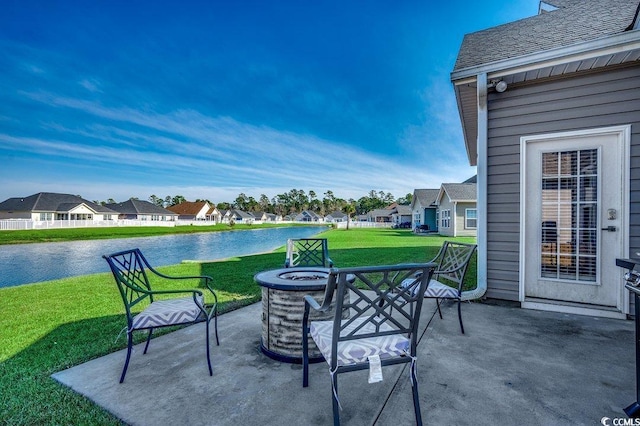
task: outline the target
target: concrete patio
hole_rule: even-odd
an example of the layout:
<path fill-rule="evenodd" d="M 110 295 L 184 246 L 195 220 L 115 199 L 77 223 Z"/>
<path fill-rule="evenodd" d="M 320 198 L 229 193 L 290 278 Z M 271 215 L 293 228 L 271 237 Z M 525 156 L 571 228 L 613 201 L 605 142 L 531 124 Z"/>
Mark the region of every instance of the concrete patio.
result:
<path fill-rule="evenodd" d="M 635 401 L 635 356 L 633 322 L 519 309 L 513 305 L 491 302 L 463 304 L 466 335 L 460 334 L 455 305 L 444 304 L 443 321 L 438 318 L 433 300 L 425 300 L 421 327 L 423 332 L 419 348 L 418 375 L 423 422 L 432 425 L 522 424 L 527 425 L 600 424 L 603 417 L 626 418 L 623 408 Z M 260 353 L 261 303 L 220 316 L 219 322 L 220 347 L 212 346 L 213 378 L 208 375 L 203 337 L 204 327 L 201 323 L 152 340 L 148 355 L 142 355 L 142 345 L 136 346 L 125 382 L 118 383 L 126 352 L 121 351 L 54 374 L 55 379 L 87 397 L 125 422 L 134 425 L 332 425 L 331 389 L 327 363 L 312 364 L 310 368 L 310 387 L 302 388 L 302 366 L 274 361 Z M 410 383 L 404 365 L 385 369 L 383 383 L 367 384 L 367 372 L 347 373 L 339 377 L 343 425 L 409 425 L 414 423 Z"/>

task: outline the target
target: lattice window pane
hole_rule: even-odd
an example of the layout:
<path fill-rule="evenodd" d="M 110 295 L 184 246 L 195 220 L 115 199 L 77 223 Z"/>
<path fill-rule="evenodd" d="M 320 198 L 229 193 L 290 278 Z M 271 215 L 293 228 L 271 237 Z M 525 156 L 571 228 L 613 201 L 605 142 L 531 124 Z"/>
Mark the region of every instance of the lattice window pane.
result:
<path fill-rule="evenodd" d="M 595 281 L 596 275 L 597 261 L 598 189 L 598 152 L 594 149 L 588 150 L 542 153 L 542 177 L 541 184 L 542 198 L 541 215 L 542 221 L 540 229 L 541 235 L 541 265 L 540 273 L 543 278 L 580 281 Z"/>

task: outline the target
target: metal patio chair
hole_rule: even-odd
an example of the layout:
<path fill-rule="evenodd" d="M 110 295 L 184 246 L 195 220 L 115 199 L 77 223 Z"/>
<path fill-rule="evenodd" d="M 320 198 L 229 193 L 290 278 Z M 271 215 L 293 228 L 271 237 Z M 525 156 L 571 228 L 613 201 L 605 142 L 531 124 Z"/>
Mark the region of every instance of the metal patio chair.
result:
<path fill-rule="evenodd" d="M 333 262 L 329 257 L 327 239 L 287 239 L 287 248 L 285 264 L 285 268 L 294 267 L 323 267 L 328 268 L 333 267 Z"/>
<path fill-rule="evenodd" d="M 416 368 L 416 354 L 418 326 L 423 300 L 422 296 L 437 265 L 429 263 L 335 269 L 331 270 L 323 300 L 321 305 L 312 296 L 305 296 L 305 309 L 303 317 L 303 388 L 308 386 L 309 353 L 308 338 L 309 333 L 329 365 L 332 385 L 334 425 L 340 424 L 337 375 L 343 373 L 370 368 L 370 362 L 381 367 L 403 363 L 410 363 L 409 372 L 412 386 L 415 417 L 418 425 L 422 424 L 419 402 Z M 335 308 L 334 320 L 308 322 L 311 309 L 324 312 Z M 349 310 L 349 318 L 343 318 L 343 310 Z M 349 294 L 349 300 L 342 295 Z"/>
<path fill-rule="evenodd" d="M 450 299 L 458 302 L 458 317 L 462 334 L 464 334 L 464 328 L 461 314 L 462 288 L 468 267 L 473 254 L 477 246 L 473 244 L 445 241 L 436 257 L 429 262 L 437 263 L 437 268 L 424 294 L 424 298 L 429 298 L 436 299 L 437 310 L 441 319 L 443 318 L 440 306 L 441 299 Z M 412 281 L 407 281 L 408 285 Z"/>
<path fill-rule="evenodd" d="M 165 275 L 155 270 L 142 254 L 138 248 L 103 256 L 109 265 L 113 274 L 125 307 L 127 322 L 127 355 L 120 379 L 121 384 L 124 380 L 129 363 L 133 345 L 133 332 L 139 330 L 149 330 L 143 354 L 147 353 L 153 330 L 157 328 L 179 325 L 188 325 L 200 322 L 206 322 L 206 354 L 210 377 L 212 370 L 210 358 L 209 329 L 210 320 L 214 319 L 214 325 L 216 344 L 219 345 L 217 326 L 217 297 L 211 286 L 212 277 L 206 276 L 192 276 L 174 277 Z M 156 291 L 152 290 L 147 273 L 147 270 L 159 277 L 170 280 L 187 279 L 197 279 L 204 280 L 205 289 L 213 296 L 214 303 L 205 305 L 203 290 L 198 289 L 188 290 L 164 290 Z M 178 296 L 187 295 L 182 297 L 167 298 L 167 296 Z"/>

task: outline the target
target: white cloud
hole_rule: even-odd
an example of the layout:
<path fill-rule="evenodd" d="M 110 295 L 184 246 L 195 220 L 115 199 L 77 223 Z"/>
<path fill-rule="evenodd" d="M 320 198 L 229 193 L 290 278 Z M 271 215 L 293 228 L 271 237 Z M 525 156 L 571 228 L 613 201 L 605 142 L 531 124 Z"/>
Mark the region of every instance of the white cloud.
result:
<path fill-rule="evenodd" d="M 437 187 L 444 181 L 460 181 L 469 177 L 471 173 L 460 167 L 460 158 L 465 153 L 452 153 L 449 148 L 439 148 L 438 144 L 451 146 L 446 131 L 436 133 L 436 139 L 427 130 L 427 125 L 408 129 L 404 137 L 418 155 L 407 156 L 406 161 L 389 158 L 361 149 L 314 136 L 240 122 L 230 117 L 210 117 L 193 110 L 179 110 L 165 114 L 122 107 L 108 107 L 96 102 L 42 93 L 22 93 L 33 100 L 88 116 L 84 126 L 57 122 L 43 126 L 49 136 L 15 136 L 0 133 L 0 148 L 31 155 L 70 159 L 78 165 L 88 165 L 111 172 L 103 174 L 99 182 L 88 182 L 79 174 L 75 177 L 68 174 L 65 182 L 20 184 L 25 192 L 18 195 L 47 191 L 78 193 L 89 199 L 127 199 L 132 196 L 145 199 L 149 196 L 183 195 L 188 199 L 207 198 L 213 201 L 232 201 L 241 192 L 257 198 L 263 193 L 271 197 L 294 188 L 323 193 L 329 189 L 342 198 L 360 198 L 373 189 L 392 193 L 397 197 L 402 196 L 416 188 Z M 127 179 L 114 179 L 126 169 L 136 171 L 136 183 L 127 183 Z M 454 126 L 447 121 L 451 110 L 449 106 L 435 117 L 443 125 Z M 3 180 L 16 180 L 16 176 L 1 176 Z M 16 196 L 15 192 L 4 197 Z"/>

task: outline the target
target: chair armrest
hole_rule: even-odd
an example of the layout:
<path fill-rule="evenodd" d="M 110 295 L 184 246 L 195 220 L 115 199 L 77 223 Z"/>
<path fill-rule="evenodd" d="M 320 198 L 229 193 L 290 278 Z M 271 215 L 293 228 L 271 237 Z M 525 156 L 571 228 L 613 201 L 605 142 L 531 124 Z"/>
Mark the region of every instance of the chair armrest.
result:
<path fill-rule="evenodd" d="M 309 295 L 305 295 L 307 296 L 304 296 L 305 305 L 307 305 L 315 310 L 319 311 L 322 310 L 322 306 L 311 296 Z"/>
<path fill-rule="evenodd" d="M 148 265 L 147 265 L 149 270 L 154 273 L 154 274 L 163 278 L 170 279 L 204 279 L 208 282 L 213 280 L 213 278 L 209 276 L 199 275 L 201 276 L 170 276 L 162 273 L 158 271 L 152 267 Z"/>
<path fill-rule="evenodd" d="M 333 268 L 334 264 L 331 258 L 327 257 L 326 258 L 326 262 L 328 263 L 328 267 L 331 268 Z"/>
<path fill-rule="evenodd" d="M 148 264 L 147 265 L 148 269 L 156 275 L 162 278 L 173 280 L 196 279 L 205 280 L 205 285 L 208 290 L 213 294 L 217 301 L 217 297 L 215 293 L 209 284 L 214 280 L 211 276 L 202 275 L 196 276 L 170 276 L 162 273 L 156 270 Z M 176 291 L 182 291 L 181 289 Z M 199 291 L 198 289 L 193 291 Z"/>
<path fill-rule="evenodd" d="M 188 294 L 194 294 L 194 293 L 199 295 L 202 296 L 203 294 L 201 290 L 193 289 L 183 289 L 179 290 L 153 290 L 148 292 L 148 293 L 153 295 L 166 294 L 179 294 L 183 293 Z"/>

